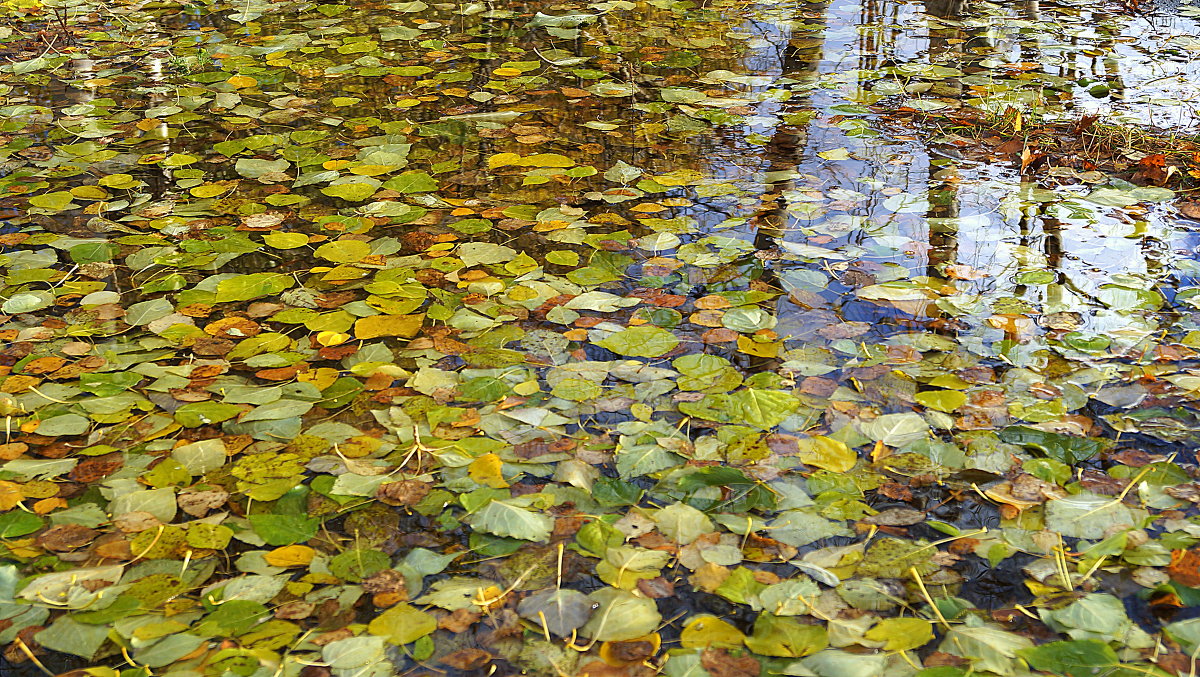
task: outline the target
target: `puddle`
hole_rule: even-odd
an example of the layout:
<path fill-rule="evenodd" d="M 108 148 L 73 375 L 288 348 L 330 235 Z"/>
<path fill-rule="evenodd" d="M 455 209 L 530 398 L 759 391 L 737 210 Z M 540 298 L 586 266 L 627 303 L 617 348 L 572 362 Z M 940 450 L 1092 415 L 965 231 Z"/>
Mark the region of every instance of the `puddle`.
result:
<path fill-rule="evenodd" d="M 1187 4 L 1138 15 L 1091 3 L 613 1 L 578 4 L 248 2 L 225 5 L 73 5 L 67 27 L 50 22 L 0 36 L 9 64 L 0 67 L 0 249 L 4 483 L 22 497 L 0 516 L 5 558 L 0 583 L 0 642 L 29 627 L 44 647 L 107 665 L 211 667 L 257 677 L 261 648 L 289 670 L 328 663 L 337 677 L 391 674 L 385 655 L 405 670 L 432 659 L 471 675 L 480 649 L 532 674 L 569 673 L 594 658 L 518 621 L 517 598 L 557 587 L 545 543 L 566 543 L 597 568 L 572 589 L 645 633 L 584 626 L 573 639 L 624 642 L 668 624 L 669 674 L 707 674 L 664 585 L 734 615 L 766 668 L 791 674 L 846 675 L 820 660 L 875 661 L 858 674 L 911 674 L 909 656 L 931 659 L 933 643 L 882 653 L 860 618 L 894 617 L 892 595 L 920 615 L 933 588 L 939 637 L 952 633 L 943 612 L 1020 641 L 1074 628 L 1068 622 L 1001 626 L 991 612 L 1022 605 L 1047 610 L 1098 589 L 1090 574 L 1162 594 L 1195 595 L 1171 565 L 1200 534 L 1190 518 L 1196 423 L 1200 222 L 1182 216 L 1172 189 L 1127 180 L 1154 149 L 1118 148 L 1125 179 L 1072 158 L 1019 159 L 994 129 L 965 119 L 1002 119 L 1011 132 L 1088 116 L 1194 134 L 1200 10 Z M 801 634 L 846 621 L 837 648 L 776 648 L 763 617 Z M 23 589 L 83 599 L 109 587 L 123 595 L 101 609 L 72 601 L 24 616 Z M 374 529 L 343 527 L 367 504 L 429 529 L 418 537 L 381 518 Z M 121 564 L 85 586 L 48 572 Z M 936 651 L 1002 673 L 949 640 Z M 1112 630 L 1126 664 L 1150 660 Z M 661 517 L 673 509 L 702 526 L 693 534 Z M 244 603 L 245 627 L 216 598 Z M 509 570 L 528 561 L 537 585 Z M 117 657 L 109 630 L 131 650 Z M 801 610 L 793 593 L 821 599 Z"/>

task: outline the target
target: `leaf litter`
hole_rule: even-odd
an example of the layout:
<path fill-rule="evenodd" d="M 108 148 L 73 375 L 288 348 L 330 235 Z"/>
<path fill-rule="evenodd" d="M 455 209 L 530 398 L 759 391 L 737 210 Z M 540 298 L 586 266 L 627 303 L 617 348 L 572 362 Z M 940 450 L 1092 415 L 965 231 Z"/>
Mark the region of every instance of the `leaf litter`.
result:
<path fill-rule="evenodd" d="M 10 0 L 0 32 L 2 106 L 0 400 L 6 431 L 0 450 L 0 638 L 7 667 L 108 677 L 157 674 L 334 677 L 398 674 L 741 675 L 1192 674 L 1200 633 L 1189 609 L 1200 602 L 1197 325 L 1196 209 L 1185 190 L 1200 173 L 1193 151 L 1196 10 L 1060 3 L 1051 7 L 871 0 L 867 3 L 611 1 L 497 6 L 478 3 L 107 3 Z M 1146 145 L 1170 131 L 1170 149 Z"/>

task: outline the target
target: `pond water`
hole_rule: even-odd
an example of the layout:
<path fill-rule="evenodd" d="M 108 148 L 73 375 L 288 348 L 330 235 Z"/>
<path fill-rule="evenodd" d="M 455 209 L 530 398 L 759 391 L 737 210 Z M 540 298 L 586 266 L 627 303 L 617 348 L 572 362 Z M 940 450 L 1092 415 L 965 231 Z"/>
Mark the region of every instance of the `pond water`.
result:
<path fill-rule="evenodd" d="M 0 411 L 6 422 L 0 457 L 0 638 L 10 669 L 97 667 L 96 677 L 161 674 L 332 677 L 398 674 L 673 675 L 1014 675 L 1105 668 L 1116 674 L 1186 674 L 1200 644 L 1197 486 L 1200 208 L 1187 199 L 1195 177 L 1200 7 L 1081 2 L 877 1 L 498 3 L 49 3 L 15 0 L 1 32 L 0 179 Z"/>

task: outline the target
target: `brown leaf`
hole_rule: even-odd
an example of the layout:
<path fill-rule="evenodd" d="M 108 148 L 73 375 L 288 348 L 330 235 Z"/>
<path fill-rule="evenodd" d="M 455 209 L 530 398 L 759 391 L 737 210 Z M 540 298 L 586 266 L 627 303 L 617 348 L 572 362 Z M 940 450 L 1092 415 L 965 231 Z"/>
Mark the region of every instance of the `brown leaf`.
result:
<path fill-rule="evenodd" d="M 55 371 L 66 365 L 67 361 L 65 358 L 54 356 L 47 356 L 34 359 L 24 364 L 20 371 L 25 374 L 38 375 L 47 374 Z"/>
<path fill-rule="evenodd" d="M 79 548 L 91 542 L 100 532 L 94 529 L 78 524 L 62 524 L 51 528 L 38 535 L 36 542 L 44 549 L 55 552 L 65 552 Z"/>
<path fill-rule="evenodd" d="M 601 655 L 609 664 L 618 665 L 624 665 L 641 663 L 654 655 L 657 649 L 655 645 L 658 641 L 652 642 L 646 639 L 635 639 L 637 640 L 606 642 L 601 649 Z"/>
<path fill-rule="evenodd" d="M 804 379 L 800 384 L 800 389 L 803 393 L 820 397 L 827 397 L 833 394 L 837 389 L 838 383 L 831 379 L 813 376 Z"/>
<path fill-rule="evenodd" d="M 727 649 L 705 649 L 701 655 L 701 666 L 714 677 L 756 677 L 760 674 L 761 668 L 758 660 L 748 655 L 733 656 Z"/>
<path fill-rule="evenodd" d="M 257 335 L 263 330 L 259 324 L 247 318 L 239 317 L 224 317 L 205 326 L 204 331 L 213 337 L 228 339 L 240 339 L 252 337 Z"/>
<path fill-rule="evenodd" d="M 92 483 L 104 478 L 122 468 L 124 464 L 123 456 L 118 453 L 113 453 L 86 459 L 80 462 L 68 475 L 69 479 L 74 482 L 85 483 Z"/>
<path fill-rule="evenodd" d="M 300 620 L 308 617 L 313 613 L 315 606 L 313 603 L 301 600 L 295 600 L 281 605 L 275 609 L 274 616 L 279 619 L 290 620 Z"/>
<path fill-rule="evenodd" d="M 386 504 L 396 506 L 410 506 L 417 503 L 430 493 L 432 487 L 431 483 L 423 482 L 416 480 L 401 480 L 401 481 L 381 484 L 375 498 Z"/>
<path fill-rule="evenodd" d="M 186 492 L 178 495 L 177 504 L 183 512 L 194 517 L 202 517 L 210 511 L 220 507 L 228 500 L 229 494 L 223 490 L 216 489 L 210 490 Z"/>
<path fill-rule="evenodd" d="M 16 394 L 24 392 L 30 388 L 35 386 L 42 380 L 36 377 L 27 375 L 13 375 L 6 378 L 0 386 L 0 392 L 11 394 Z"/>
<path fill-rule="evenodd" d="M 394 569 L 384 569 L 362 580 L 361 585 L 365 591 L 372 594 L 381 593 L 402 593 L 407 600 L 407 587 L 404 575 Z"/>
<path fill-rule="evenodd" d="M 122 536 L 115 534 L 105 534 L 97 540 L 92 552 L 95 556 L 106 559 L 128 560 L 133 558 L 130 541 L 127 540 Z"/>
<path fill-rule="evenodd" d="M 726 567 L 709 562 L 702 565 L 689 577 L 689 582 L 698 590 L 705 592 L 713 592 L 733 573 Z"/>
<path fill-rule="evenodd" d="M 733 342 L 739 337 L 739 333 L 733 330 L 722 327 L 709 330 L 703 333 L 701 337 L 704 343 L 709 344 Z"/>
<path fill-rule="evenodd" d="M 641 677 L 655 674 L 650 669 L 639 664 L 622 667 L 611 666 L 600 660 L 596 660 L 581 666 L 576 673 L 581 677 Z"/>
<path fill-rule="evenodd" d="M 27 444 L 20 442 L 11 442 L 13 443 L 0 444 L 0 460 L 14 460 L 22 456 L 30 448 Z"/>
<path fill-rule="evenodd" d="M 476 648 L 466 648 L 443 657 L 438 662 L 460 670 L 471 670 L 480 668 L 492 661 L 493 657 L 489 652 Z"/>
<path fill-rule="evenodd" d="M 912 500 L 913 496 L 911 489 L 902 484 L 894 482 L 889 482 L 882 485 L 878 488 L 879 493 L 894 500 L 907 501 Z"/>
<path fill-rule="evenodd" d="M 1193 219 L 1200 219 L 1200 202 L 1185 202 L 1183 203 L 1179 203 L 1175 206 L 1183 216 Z"/>
<path fill-rule="evenodd" d="M 916 524 L 923 522 L 925 518 L 925 513 L 916 509 L 908 508 L 890 508 L 880 512 L 876 515 L 867 517 L 860 521 L 869 524 L 887 526 L 904 526 Z"/>
<path fill-rule="evenodd" d="M 191 348 L 194 355 L 208 357 L 222 357 L 234 349 L 235 343 L 226 339 L 211 337 L 202 337 L 197 339 Z"/>
<path fill-rule="evenodd" d="M 648 598 L 655 599 L 662 599 L 671 597 L 675 594 L 674 583 L 661 576 L 651 579 L 639 579 L 637 585 L 639 591 Z"/>
<path fill-rule="evenodd" d="M 472 625 L 478 622 L 482 617 L 480 613 L 469 609 L 459 609 L 439 619 L 438 626 L 440 628 L 456 634 L 464 632 Z"/>

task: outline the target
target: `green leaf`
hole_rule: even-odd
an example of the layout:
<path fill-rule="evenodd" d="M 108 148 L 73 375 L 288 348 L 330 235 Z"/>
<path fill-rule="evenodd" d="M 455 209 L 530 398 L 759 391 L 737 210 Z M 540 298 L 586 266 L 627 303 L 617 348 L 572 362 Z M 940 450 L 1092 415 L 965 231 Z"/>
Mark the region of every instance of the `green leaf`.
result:
<path fill-rule="evenodd" d="M 1128 525 L 1129 529 L 1137 525 L 1134 513 L 1117 498 L 1084 493 L 1054 499 L 1046 503 L 1046 527 L 1065 536 L 1078 538 L 1097 539 L 1103 538 L 1111 527 L 1118 525 Z"/>
<path fill-rule="evenodd" d="M 158 668 L 176 663 L 180 658 L 191 653 L 207 642 L 207 638 L 200 637 L 187 633 L 177 633 L 166 636 L 151 645 L 140 648 L 134 652 L 134 660 L 143 665 L 153 668 Z"/>
<path fill-rule="evenodd" d="M 39 421 L 35 430 L 37 434 L 51 437 L 60 436 L 71 436 L 84 434 L 91 427 L 91 422 L 85 417 L 78 414 L 64 414 Z"/>
<path fill-rule="evenodd" d="M 74 246 L 69 251 L 69 255 L 74 263 L 82 264 L 111 261 L 120 251 L 120 246 L 111 242 L 91 242 Z"/>
<path fill-rule="evenodd" d="M 55 295 L 50 292 L 38 290 L 27 292 L 17 293 L 10 296 L 0 306 L 0 311 L 9 314 L 15 314 L 28 313 L 48 307 L 54 303 Z"/>
<path fill-rule="evenodd" d="M 769 529 L 772 538 L 795 547 L 802 547 L 818 540 L 835 536 L 850 536 L 851 532 L 844 526 L 807 510 L 789 510 L 780 513 L 770 524 Z"/>
<path fill-rule="evenodd" d="M 755 622 L 752 633 L 746 640 L 746 647 L 759 655 L 797 658 L 813 654 L 828 646 L 828 638 L 826 628 L 820 625 L 807 625 L 789 617 L 781 617 L 765 612 L 759 615 Z"/>
<path fill-rule="evenodd" d="M 426 594 L 416 599 L 414 603 L 433 605 L 451 611 L 462 609 L 474 609 L 478 607 L 473 602 L 485 590 L 495 585 L 493 581 L 478 578 L 454 577 L 434 582 Z"/>
<path fill-rule="evenodd" d="M 401 174 L 390 179 L 384 183 L 382 187 L 391 190 L 404 194 L 436 191 L 439 186 L 438 181 L 425 172 L 415 171 Z"/>
<path fill-rule="evenodd" d="M 1112 669 L 1120 665 L 1120 661 L 1116 653 L 1106 642 L 1093 639 L 1084 640 L 1060 641 L 1018 651 L 1018 655 L 1025 659 L 1033 669 L 1071 677 L 1092 677 Z"/>
<path fill-rule="evenodd" d="M 368 183 L 354 182 L 329 185 L 321 189 L 322 193 L 328 196 L 340 198 L 348 201 L 357 202 L 363 201 L 375 194 L 378 189 L 376 185 Z"/>
<path fill-rule="evenodd" d="M 1073 464 L 1090 459 L 1111 445 L 1110 441 L 1055 433 L 1024 426 L 1011 426 L 1001 431 L 1000 438 L 1005 442 L 1039 450 L 1052 459 L 1069 464 Z"/>
<path fill-rule="evenodd" d="M 514 538 L 531 541 L 547 541 L 554 526 L 554 519 L 546 514 L 532 511 L 500 500 L 493 500 L 472 514 L 469 521 L 475 529 L 498 536 Z"/>
<path fill-rule="evenodd" d="M 1060 609 L 1039 609 L 1039 616 L 1053 630 L 1068 634 L 1073 640 L 1094 639 L 1106 641 L 1123 641 L 1127 639 L 1126 635 L 1133 627 L 1132 621 L 1128 618 L 1123 602 L 1113 595 L 1101 593 L 1091 593 Z"/>
<path fill-rule="evenodd" d="M 348 582 L 356 583 L 378 572 L 388 568 L 390 561 L 389 556 L 378 549 L 356 548 L 342 552 L 330 559 L 329 564 L 330 573 Z"/>
<path fill-rule="evenodd" d="M 230 541 L 233 535 L 233 530 L 226 526 L 196 522 L 189 525 L 187 532 L 187 544 L 195 548 L 212 549 L 223 549 Z"/>
<path fill-rule="evenodd" d="M 821 592 L 819 586 L 805 575 L 800 575 L 794 578 L 770 585 L 759 591 L 757 595 L 758 601 L 764 611 L 779 616 L 787 616 L 806 615 L 812 613 L 817 599 Z"/>
<path fill-rule="evenodd" d="M 288 545 L 307 541 L 315 536 L 321 522 L 320 518 L 293 515 L 259 514 L 251 515 L 247 518 L 253 529 L 268 545 L 277 546 Z"/>
<path fill-rule="evenodd" d="M 32 513 L 21 511 L 14 511 L 0 514 L 0 538 L 6 539 L 15 538 L 33 533 L 41 529 L 44 524 L 44 519 Z"/>
<path fill-rule="evenodd" d="M 800 401 L 789 392 L 784 391 L 747 388 L 728 395 L 728 403 L 734 421 L 747 423 L 763 429 L 769 429 L 779 424 L 799 408 Z"/>
<path fill-rule="evenodd" d="M 625 329 L 615 333 L 597 342 L 597 344 L 619 355 L 638 357 L 659 357 L 673 349 L 678 345 L 679 341 L 672 333 L 660 328 L 646 325 Z"/>
<path fill-rule="evenodd" d="M 841 650 L 823 650 L 801 660 L 799 664 L 816 675 L 835 677 L 875 677 L 888 674 L 888 661 L 885 655 L 854 654 Z M 926 677 L 922 671 L 921 676 Z"/>
<path fill-rule="evenodd" d="M 278 273 L 264 273 L 245 274 L 222 280 L 217 285 L 217 296 L 222 302 L 245 301 L 267 296 L 274 296 L 290 288 L 296 283 L 292 276 Z"/>
<path fill-rule="evenodd" d="M 569 636 L 571 632 L 583 626 L 592 615 L 591 601 L 581 592 L 570 589 L 559 589 L 540 592 L 523 599 L 518 606 L 518 612 L 522 617 L 538 626 L 544 625 L 550 633 L 563 637 Z"/>
<path fill-rule="evenodd" d="M 1025 674 L 1024 662 L 1019 658 L 1021 650 L 1033 648 L 1033 642 L 1026 637 L 991 626 L 954 626 L 946 634 L 945 638 L 938 647 L 939 651 L 966 658 L 971 659 L 975 670 L 1007 675 Z"/>
<path fill-rule="evenodd" d="M 356 670 L 385 660 L 385 639 L 379 636 L 352 637 L 332 642 L 324 646 L 322 650 L 322 658 L 329 667 L 339 671 Z"/>
<path fill-rule="evenodd" d="M 82 624 L 67 616 L 61 616 L 47 628 L 34 635 L 38 643 L 49 649 L 81 657 L 90 660 L 97 654 L 108 637 L 109 628 L 105 625 Z"/>
<path fill-rule="evenodd" d="M 253 158 L 239 158 L 235 164 L 235 169 L 239 175 L 248 178 L 256 179 L 286 172 L 291 165 L 286 159 L 268 160 Z"/>
<path fill-rule="evenodd" d="M 205 402 L 195 402 L 181 406 L 175 412 L 175 420 L 181 425 L 191 428 L 218 423 L 231 419 L 245 410 L 238 405 L 212 401 Z"/>
<path fill-rule="evenodd" d="M 79 206 L 72 202 L 73 195 L 67 191 L 60 191 L 33 196 L 29 198 L 29 204 L 34 207 L 53 213 L 60 212 L 72 208 L 76 208 Z"/>
<path fill-rule="evenodd" d="M 925 438 L 929 435 L 929 426 L 919 414 L 913 413 L 885 414 L 859 425 L 863 434 L 874 440 L 880 441 L 889 446 L 900 447 Z"/>
<path fill-rule="evenodd" d="M 884 649 L 888 651 L 906 651 L 918 648 L 933 640 L 934 636 L 931 622 L 917 618 L 889 618 L 881 621 L 864 634 L 867 639 L 878 642 L 886 642 Z"/>
<path fill-rule="evenodd" d="M 588 597 L 595 608 L 590 619 L 578 630 L 581 636 L 599 641 L 622 641 L 637 638 L 653 632 L 662 620 L 654 600 L 636 596 L 630 592 L 614 588 L 603 588 L 592 593 Z"/>
<path fill-rule="evenodd" d="M 713 531 L 714 525 L 703 512 L 683 503 L 674 503 L 656 512 L 653 518 L 659 529 L 664 535 L 682 545 L 686 545 L 693 542 L 702 535 Z"/>

